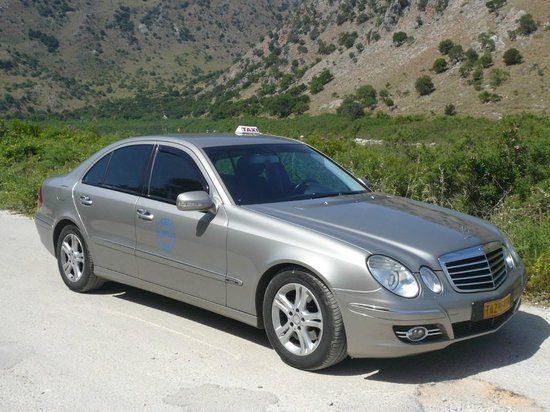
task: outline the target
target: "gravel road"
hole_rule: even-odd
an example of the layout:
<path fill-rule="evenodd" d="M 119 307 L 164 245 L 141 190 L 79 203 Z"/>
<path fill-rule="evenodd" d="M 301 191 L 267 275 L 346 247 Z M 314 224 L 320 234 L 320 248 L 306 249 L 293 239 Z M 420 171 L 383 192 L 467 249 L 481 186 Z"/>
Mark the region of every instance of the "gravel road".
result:
<path fill-rule="evenodd" d="M 294 370 L 281 362 L 261 331 L 194 307 L 130 287 L 111 283 L 96 293 L 78 294 L 69 291 L 61 281 L 55 261 L 40 244 L 32 220 L 0 211 L 0 410 L 196 410 L 400 410 L 550 410 L 550 376 L 549 309 L 524 305 L 515 318 L 496 334 L 457 344 L 439 352 L 408 358 L 388 360 L 347 360 L 338 366 L 319 373 L 311 373 Z"/>

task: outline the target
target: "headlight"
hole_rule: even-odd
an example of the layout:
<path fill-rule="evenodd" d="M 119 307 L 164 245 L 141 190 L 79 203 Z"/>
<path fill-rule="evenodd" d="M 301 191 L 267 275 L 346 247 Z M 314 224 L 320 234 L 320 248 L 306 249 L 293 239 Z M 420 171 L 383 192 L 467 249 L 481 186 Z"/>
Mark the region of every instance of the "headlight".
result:
<path fill-rule="evenodd" d="M 423 266 L 420 270 L 420 275 L 424 283 L 432 292 L 437 293 L 441 293 L 442 289 L 442 284 L 437 276 L 432 270 L 427 267 Z"/>
<path fill-rule="evenodd" d="M 370 272 L 373 276 L 383 287 L 400 296 L 408 298 L 413 298 L 418 295 L 420 288 L 418 283 L 410 271 L 400 263 L 387 257 L 379 255 L 373 255 L 368 258 L 367 265 Z"/>
<path fill-rule="evenodd" d="M 510 241 L 507 237 L 503 235 L 504 239 L 504 256 L 507 266 L 511 269 L 512 269 L 520 263 L 520 258 L 515 249 Z"/>

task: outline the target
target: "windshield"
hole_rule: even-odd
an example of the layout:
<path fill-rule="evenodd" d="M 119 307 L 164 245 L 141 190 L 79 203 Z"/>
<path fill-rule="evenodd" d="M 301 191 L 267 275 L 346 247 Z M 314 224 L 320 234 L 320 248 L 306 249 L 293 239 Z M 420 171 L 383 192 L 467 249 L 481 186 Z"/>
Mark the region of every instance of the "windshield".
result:
<path fill-rule="evenodd" d="M 255 144 L 245 145 L 204 148 L 206 152 L 236 203 L 240 205 L 279 202 L 362 193 L 367 190 L 358 181 L 329 159 L 307 146 L 300 144 Z"/>

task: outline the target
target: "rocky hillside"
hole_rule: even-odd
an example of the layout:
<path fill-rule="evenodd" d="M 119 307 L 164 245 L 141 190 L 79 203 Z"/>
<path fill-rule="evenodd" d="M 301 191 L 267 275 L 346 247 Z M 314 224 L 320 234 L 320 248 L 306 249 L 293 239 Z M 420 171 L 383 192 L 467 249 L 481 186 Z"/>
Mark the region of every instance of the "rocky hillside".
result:
<path fill-rule="evenodd" d="M 277 31 L 258 45 L 221 77 L 220 84 L 228 84 L 233 78 L 238 80 L 235 88 L 242 98 L 300 92 L 309 98 L 309 113 L 316 113 L 336 110 L 346 101 L 340 110 L 354 116 L 359 108 L 383 110 L 401 114 L 434 112 L 438 114 L 466 113 L 476 115 L 499 116 L 506 113 L 525 111 L 546 114 L 550 106 L 550 2 L 545 0 L 311 0 L 303 3 L 300 10 Z"/>
<path fill-rule="evenodd" d="M 86 115 L 136 117 L 151 113 L 175 117 L 210 114 L 214 118 L 259 114 L 283 117 L 306 112 L 313 114 L 338 111 L 345 116 L 358 117 L 371 110 L 398 114 L 429 113 L 452 115 L 456 113 L 495 117 L 524 111 L 547 115 L 550 105 L 550 0 L 294 0 L 194 1 L 158 0 L 108 1 L 22 0 L 0 2 L 0 112 L 28 114 L 36 109 L 57 111 L 80 108 L 77 113 Z"/>
<path fill-rule="evenodd" d="M 26 112 L 38 109 L 59 110 L 78 107 L 105 97 L 114 98 L 181 87 L 192 78 L 226 68 L 260 39 L 284 20 L 289 11 L 293 11 L 296 0 L 241 0 L 237 2 L 229 0 L 131 0 L 127 1 L 109 0 L 2 0 L 0 4 L 0 112 Z"/>

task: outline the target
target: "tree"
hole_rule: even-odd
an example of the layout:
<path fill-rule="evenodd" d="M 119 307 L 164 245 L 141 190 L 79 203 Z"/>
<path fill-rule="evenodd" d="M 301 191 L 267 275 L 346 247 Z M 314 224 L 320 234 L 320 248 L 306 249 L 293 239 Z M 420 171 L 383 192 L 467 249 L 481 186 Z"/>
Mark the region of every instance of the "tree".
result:
<path fill-rule="evenodd" d="M 369 85 L 365 85 L 358 88 L 355 95 L 356 99 L 362 103 L 364 107 L 372 108 L 376 106 L 377 102 L 377 93 L 373 86 Z"/>
<path fill-rule="evenodd" d="M 435 73 L 439 74 L 444 72 L 448 69 L 447 62 L 444 58 L 439 58 L 434 61 L 432 69 Z"/>
<path fill-rule="evenodd" d="M 328 83 L 333 80 L 334 76 L 332 74 L 329 69 L 325 69 L 317 76 L 313 77 L 313 78 L 310 84 L 310 91 L 312 94 L 316 94 L 323 90 L 325 85 Z"/>
<path fill-rule="evenodd" d="M 421 97 L 422 96 L 423 96 L 431 94 L 435 89 L 435 87 L 432 80 L 429 76 L 425 75 L 423 75 L 416 80 L 415 84 L 415 88 Z"/>
<path fill-rule="evenodd" d="M 490 52 L 489 51 L 485 51 L 479 59 L 478 62 L 481 67 L 486 68 L 487 68 L 493 65 L 493 60 Z"/>
<path fill-rule="evenodd" d="M 472 48 L 469 48 L 465 53 L 466 60 L 469 62 L 473 63 L 477 62 L 477 61 L 479 57 L 478 53 Z"/>
<path fill-rule="evenodd" d="M 361 104 L 353 99 L 353 97 L 349 96 L 344 99 L 342 103 L 337 110 L 337 114 L 343 116 L 347 117 L 353 120 L 357 119 L 363 116 L 364 112 Z"/>
<path fill-rule="evenodd" d="M 523 57 L 519 51 L 520 50 L 518 50 L 514 48 L 510 48 L 504 53 L 503 58 L 504 61 L 507 66 L 521 64 L 523 61 Z"/>
<path fill-rule="evenodd" d="M 537 23 L 536 23 L 531 14 L 526 14 L 522 16 L 521 16 L 518 21 L 519 25 L 517 29 L 516 30 L 517 33 L 522 35 L 527 36 L 537 31 L 538 27 Z"/>
<path fill-rule="evenodd" d="M 450 103 L 446 105 L 444 111 L 445 115 L 450 116 L 454 116 L 456 113 L 456 108 L 454 104 Z"/>
<path fill-rule="evenodd" d="M 338 40 L 338 44 L 344 46 L 349 49 L 353 46 L 358 36 L 358 33 L 354 31 L 355 32 L 345 32 L 341 33 Z"/>
<path fill-rule="evenodd" d="M 486 7 L 488 8 L 490 12 L 494 12 L 505 5 L 507 0 L 490 0 L 486 1 Z"/>
<path fill-rule="evenodd" d="M 501 100 L 501 96 L 491 93 L 487 91 L 481 92 L 478 96 L 481 102 L 486 104 L 489 103 L 495 103 Z"/>
<path fill-rule="evenodd" d="M 406 33 L 402 31 L 398 32 L 395 32 L 393 35 L 393 42 L 396 47 L 398 47 L 404 44 L 406 41 L 408 37 Z"/>
<path fill-rule="evenodd" d="M 447 55 L 454 45 L 453 41 L 449 39 L 447 39 L 440 42 L 438 48 L 440 53 L 444 55 Z"/>
<path fill-rule="evenodd" d="M 464 52 L 462 46 L 458 44 L 455 44 L 449 51 L 448 53 L 449 57 L 453 63 L 457 63 L 463 60 L 464 60 Z"/>

